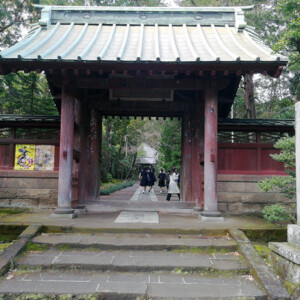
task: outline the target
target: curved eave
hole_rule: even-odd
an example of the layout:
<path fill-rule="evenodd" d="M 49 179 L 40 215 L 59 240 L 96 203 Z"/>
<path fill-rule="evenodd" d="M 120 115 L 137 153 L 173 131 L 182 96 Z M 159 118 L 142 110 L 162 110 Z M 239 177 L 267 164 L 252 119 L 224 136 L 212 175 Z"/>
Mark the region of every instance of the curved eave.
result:
<path fill-rule="evenodd" d="M 185 24 L 164 26 L 155 24 L 151 25 L 140 24 L 136 25 L 103 24 L 91 25 L 87 23 L 83 24 L 63 24 L 57 23 L 43 30 L 39 28 L 23 40 L 12 47 L 0 52 L 0 63 L 5 70 L 7 65 L 15 64 L 14 69 L 19 64 L 23 65 L 38 64 L 43 65 L 49 63 L 61 66 L 65 64 L 76 64 L 79 69 L 81 64 L 91 66 L 116 65 L 149 65 L 192 66 L 196 69 L 208 65 L 218 66 L 216 70 L 226 68 L 230 65 L 234 67 L 247 65 L 256 67 L 244 71 L 257 73 L 256 68 L 267 72 L 270 65 L 273 73 L 273 65 L 282 66 L 287 65 L 287 58 L 273 55 L 270 49 L 265 46 L 252 34 L 248 34 L 246 30 L 238 31 L 232 25 L 218 26 L 212 24 L 208 26 L 190 26 Z"/>

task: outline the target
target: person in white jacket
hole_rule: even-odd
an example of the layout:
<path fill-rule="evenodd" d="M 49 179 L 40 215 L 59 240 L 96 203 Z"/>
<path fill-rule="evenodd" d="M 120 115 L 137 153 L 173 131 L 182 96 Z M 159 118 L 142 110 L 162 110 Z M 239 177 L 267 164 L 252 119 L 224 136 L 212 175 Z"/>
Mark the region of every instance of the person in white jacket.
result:
<path fill-rule="evenodd" d="M 176 168 L 174 167 L 172 167 L 170 174 L 170 180 L 169 184 L 168 193 L 166 200 L 169 202 L 172 194 L 177 194 L 180 201 L 180 191 L 177 184 L 178 180 L 179 174 L 176 173 Z"/>

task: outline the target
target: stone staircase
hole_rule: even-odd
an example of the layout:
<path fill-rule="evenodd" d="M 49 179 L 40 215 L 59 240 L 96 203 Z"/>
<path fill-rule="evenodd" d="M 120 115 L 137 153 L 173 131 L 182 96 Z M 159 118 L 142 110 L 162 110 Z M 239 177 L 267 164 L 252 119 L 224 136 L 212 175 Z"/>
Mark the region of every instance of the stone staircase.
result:
<path fill-rule="evenodd" d="M 238 251 L 236 242 L 227 235 L 212 236 L 180 234 L 137 233 L 123 233 L 119 232 L 110 233 L 95 233 L 91 234 L 67 233 L 43 233 L 35 237 L 24 252 L 15 259 L 11 270 L 0 282 L 0 299 L 141 299 L 268 299 L 268 294 L 251 275 L 248 263 Z"/>

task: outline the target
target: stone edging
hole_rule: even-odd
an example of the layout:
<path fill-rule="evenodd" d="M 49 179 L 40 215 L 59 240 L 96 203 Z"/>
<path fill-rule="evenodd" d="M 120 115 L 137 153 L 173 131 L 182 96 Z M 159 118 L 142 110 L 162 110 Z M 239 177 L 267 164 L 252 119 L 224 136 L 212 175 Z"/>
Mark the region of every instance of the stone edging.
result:
<path fill-rule="evenodd" d="M 252 272 L 256 278 L 266 290 L 271 300 L 272 299 L 279 299 L 285 300 L 291 299 L 289 294 L 283 286 L 272 269 L 268 266 L 265 262 L 258 254 L 255 249 L 252 245 L 250 241 L 242 231 L 237 229 L 230 229 L 229 232 L 231 236 L 235 239 L 238 245 L 238 249 L 248 262 L 251 268 Z"/>
<path fill-rule="evenodd" d="M 4 274 L 9 269 L 11 261 L 14 259 L 27 244 L 40 230 L 42 226 L 40 225 L 30 225 L 20 234 L 16 242 L 15 242 L 7 248 L 4 251 L 0 256 L 0 276 Z"/>

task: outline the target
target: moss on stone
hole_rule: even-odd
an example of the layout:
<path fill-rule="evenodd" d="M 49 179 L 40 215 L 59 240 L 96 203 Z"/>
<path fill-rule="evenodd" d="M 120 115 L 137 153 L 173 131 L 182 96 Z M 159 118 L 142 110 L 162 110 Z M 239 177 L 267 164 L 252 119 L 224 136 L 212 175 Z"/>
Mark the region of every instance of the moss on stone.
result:
<path fill-rule="evenodd" d="M 221 248 L 221 249 L 210 246 L 211 247 L 205 247 L 201 248 L 195 247 L 182 247 L 175 249 L 172 250 L 172 252 L 179 253 L 192 253 L 205 254 L 222 253 L 227 253 L 233 251 L 230 249 L 225 249 Z"/>
<path fill-rule="evenodd" d="M 271 242 L 286 242 L 287 240 L 287 232 L 286 228 L 281 228 L 279 229 L 253 229 L 255 230 L 250 229 L 242 230 L 244 233 L 251 241 L 256 242 L 261 242 L 259 243 L 266 242 L 264 243 Z"/>
<path fill-rule="evenodd" d="M 267 246 L 266 244 L 255 244 L 253 245 L 255 249 L 262 258 L 267 259 L 268 255 L 271 251 Z"/>
<path fill-rule="evenodd" d="M 292 283 L 288 281 L 283 282 L 284 286 L 290 295 L 291 295 L 293 299 L 299 299 L 300 297 L 300 284 Z"/>
<path fill-rule="evenodd" d="M 61 244 L 57 246 L 57 249 L 61 251 L 69 251 L 73 249 L 69 244 Z"/>
<path fill-rule="evenodd" d="M 40 244 L 29 242 L 28 243 L 25 248 L 24 251 L 27 252 L 32 251 L 36 251 L 43 252 L 48 250 L 48 246 L 44 244 Z"/>
<path fill-rule="evenodd" d="M 4 252 L 5 249 L 9 247 L 12 243 L 0 243 L 0 254 Z"/>

